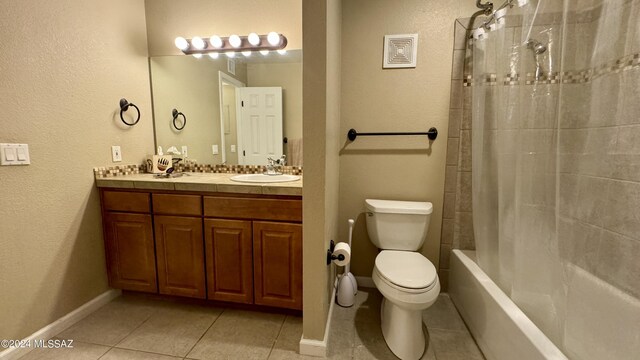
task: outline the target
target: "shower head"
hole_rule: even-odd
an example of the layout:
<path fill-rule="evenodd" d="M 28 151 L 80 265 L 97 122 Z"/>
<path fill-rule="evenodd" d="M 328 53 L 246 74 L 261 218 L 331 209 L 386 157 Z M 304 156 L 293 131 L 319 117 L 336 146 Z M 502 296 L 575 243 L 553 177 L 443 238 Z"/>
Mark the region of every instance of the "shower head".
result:
<path fill-rule="evenodd" d="M 530 39 L 525 43 L 527 47 L 527 48 L 531 49 L 535 54 L 535 55 L 539 55 L 542 54 L 547 51 L 547 46 L 534 39 Z"/>
<path fill-rule="evenodd" d="M 534 39 L 530 39 L 525 42 L 526 47 L 533 51 L 533 55 L 535 62 L 536 68 L 535 77 L 536 81 L 540 80 L 543 76 L 544 72 L 539 56 L 547 51 L 547 46 Z"/>

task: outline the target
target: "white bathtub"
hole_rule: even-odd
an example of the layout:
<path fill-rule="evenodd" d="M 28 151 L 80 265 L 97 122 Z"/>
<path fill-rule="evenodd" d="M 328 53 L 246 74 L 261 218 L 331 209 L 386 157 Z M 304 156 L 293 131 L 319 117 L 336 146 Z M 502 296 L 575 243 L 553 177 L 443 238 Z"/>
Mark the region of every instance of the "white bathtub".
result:
<path fill-rule="evenodd" d="M 449 291 L 450 296 L 485 356 L 489 360 L 510 360 L 568 359 L 491 279 L 480 268 L 475 261 L 475 251 L 453 250 L 450 265 Z"/>

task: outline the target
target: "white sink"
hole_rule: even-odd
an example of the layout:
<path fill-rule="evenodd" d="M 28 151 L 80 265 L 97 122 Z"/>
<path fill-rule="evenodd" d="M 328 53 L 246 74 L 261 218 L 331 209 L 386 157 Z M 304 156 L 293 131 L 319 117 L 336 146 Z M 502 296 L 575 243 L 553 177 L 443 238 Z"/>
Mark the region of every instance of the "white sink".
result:
<path fill-rule="evenodd" d="M 230 179 L 237 182 L 258 183 L 265 183 L 288 182 L 300 180 L 300 176 L 283 174 L 279 175 L 252 174 L 251 174 L 244 174 L 231 177 Z"/>

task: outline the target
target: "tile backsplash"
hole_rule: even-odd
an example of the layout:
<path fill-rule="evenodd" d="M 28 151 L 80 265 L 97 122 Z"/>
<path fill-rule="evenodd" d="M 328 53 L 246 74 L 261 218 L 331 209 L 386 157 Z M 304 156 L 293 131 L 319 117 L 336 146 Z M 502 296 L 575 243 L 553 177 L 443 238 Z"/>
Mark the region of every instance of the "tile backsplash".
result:
<path fill-rule="evenodd" d="M 97 167 L 93 168 L 95 178 L 106 178 L 120 176 L 131 175 L 135 174 L 144 173 L 147 165 L 116 165 L 118 166 L 104 167 Z"/>
<path fill-rule="evenodd" d="M 176 172 L 190 172 L 213 173 L 244 174 L 251 174 L 262 173 L 266 171 L 266 167 L 261 165 L 242 165 L 204 164 L 191 163 L 187 164 L 178 164 L 176 168 Z M 121 176 L 144 173 L 146 172 L 146 164 L 138 165 L 119 165 L 108 167 L 97 167 L 93 169 L 95 178 L 105 178 Z M 283 174 L 296 175 L 302 175 L 302 166 L 284 166 L 282 170 Z"/>

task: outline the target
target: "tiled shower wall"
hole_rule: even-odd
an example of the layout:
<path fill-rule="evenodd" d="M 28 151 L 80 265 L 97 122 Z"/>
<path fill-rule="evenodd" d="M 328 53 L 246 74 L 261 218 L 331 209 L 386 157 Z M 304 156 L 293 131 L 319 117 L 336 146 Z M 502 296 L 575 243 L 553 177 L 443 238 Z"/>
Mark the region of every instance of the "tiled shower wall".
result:
<path fill-rule="evenodd" d="M 466 39 L 467 34 L 466 21 L 455 21 L 453 64 L 447 152 L 446 163 L 444 206 L 440 254 L 439 276 L 443 291 L 447 290 L 449 271 L 449 261 L 451 249 L 475 250 L 473 231 L 471 197 L 471 87 L 465 86 L 464 81 L 471 72 L 471 52 L 465 50 L 468 43 Z"/>
<path fill-rule="evenodd" d="M 640 201 L 640 0 L 625 0 L 616 2 L 603 1 L 590 12 L 590 21 L 567 25 L 565 56 L 565 72 L 584 74 L 579 82 L 563 82 L 560 106 L 559 137 L 559 159 L 558 240 L 560 256 L 603 281 L 634 297 L 640 299 Z"/>
<path fill-rule="evenodd" d="M 558 136 L 559 168 L 559 199 L 550 199 L 558 208 L 558 251 L 561 258 L 581 268 L 632 296 L 640 299 L 640 264 L 634 255 L 640 251 L 640 222 L 637 209 L 640 204 L 640 97 L 640 29 L 631 19 L 640 19 L 640 7 L 637 1 L 626 0 L 614 5 L 602 6 L 603 2 L 595 1 L 592 9 L 571 14 L 566 24 L 564 68 L 554 81 L 549 81 L 550 91 L 561 90 L 558 123 L 550 129 Z M 453 248 L 474 249 L 471 200 L 471 50 L 466 49 L 466 20 L 455 22 L 455 34 L 449 131 L 439 274 L 445 291 L 448 282 L 450 253 Z M 531 86 L 522 75 L 517 86 Z M 544 23 L 557 23 L 557 19 L 550 14 Z M 579 4 L 577 0 L 568 2 L 570 8 Z M 514 28 L 515 35 L 519 33 L 519 28 Z M 622 19 L 621 23 L 610 19 Z"/>

